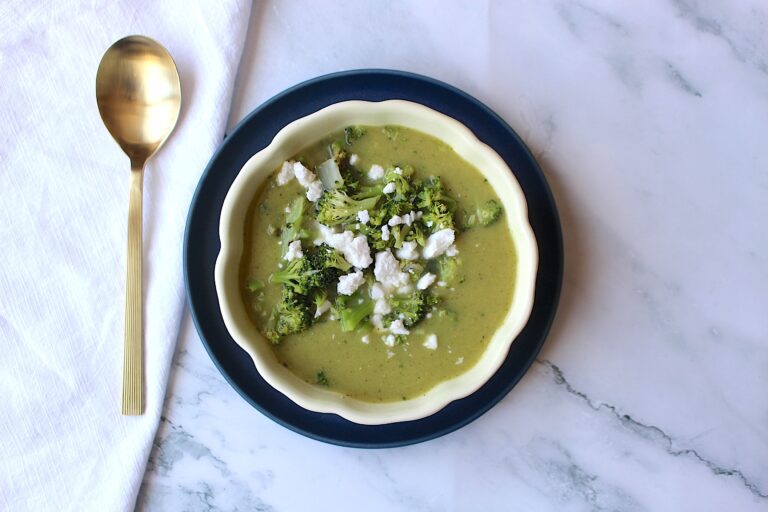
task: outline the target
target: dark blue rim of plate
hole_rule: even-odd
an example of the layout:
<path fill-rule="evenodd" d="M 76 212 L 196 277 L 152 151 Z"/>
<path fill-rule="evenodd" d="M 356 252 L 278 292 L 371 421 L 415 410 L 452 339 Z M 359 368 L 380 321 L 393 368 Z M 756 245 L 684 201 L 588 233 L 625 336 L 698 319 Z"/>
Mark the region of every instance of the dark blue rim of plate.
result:
<path fill-rule="evenodd" d="M 557 307 L 563 278 L 563 248 L 560 224 L 555 203 L 543 173 L 522 140 L 500 117 L 482 103 L 457 88 L 431 78 L 401 71 L 367 69 L 339 72 L 314 78 L 283 91 L 254 110 L 237 125 L 213 155 L 200 180 L 190 206 L 184 237 L 184 270 L 186 291 L 193 321 L 207 352 L 224 377 L 247 402 L 274 421 L 302 435 L 328 443 L 359 448 L 387 448 L 419 443 L 447 434 L 472 422 L 504 398 L 533 363 L 550 329 Z M 289 123 L 334 103 L 349 100 L 383 101 L 389 99 L 403 99 L 420 103 L 460 121 L 500 155 L 513 171 L 527 198 L 530 222 L 537 240 L 540 256 L 533 309 L 528 323 L 515 340 L 503 365 L 479 390 L 467 397 L 453 402 L 433 415 L 419 420 L 383 425 L 360 425 L 333 414 L 316 413 L 299 407 L 261 378 L 248 354 L 239 347 L 226 330 L 219 308 L 214 281 L 214 266 L 220 247 L 218 230 L 221 206 L 233 180 L 248 159 L 269 144 L 277 132 Z"/>

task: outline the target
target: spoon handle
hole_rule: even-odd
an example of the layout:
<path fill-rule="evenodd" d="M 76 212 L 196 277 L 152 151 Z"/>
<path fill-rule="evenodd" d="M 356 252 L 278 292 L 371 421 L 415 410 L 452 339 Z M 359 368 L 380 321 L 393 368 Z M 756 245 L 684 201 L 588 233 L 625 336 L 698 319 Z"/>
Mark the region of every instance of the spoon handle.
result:
<path fill-rule="evenodd" d="M 124 357 L 122 393 L 122 415 L 142 415 L 144 407 L 142 336 L 143 325 L 142 318 L 142 197 L 143 167 L 132 165 L 130 183 L 128 230 L 125 320 Z"/>

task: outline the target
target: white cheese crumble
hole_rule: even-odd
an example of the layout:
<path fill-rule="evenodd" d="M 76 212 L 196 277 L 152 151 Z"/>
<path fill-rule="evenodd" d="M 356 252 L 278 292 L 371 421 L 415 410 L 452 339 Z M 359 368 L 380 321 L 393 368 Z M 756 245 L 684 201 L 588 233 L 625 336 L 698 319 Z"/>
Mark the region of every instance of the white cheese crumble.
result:
<path fill-rule="evenodd" d="M 446 282 L 441 280 L 437 282 L 437 285 L 441 287 L 446 287 L 447 285 L 447 283 Z"/>
<path fill-rule="evenodd" d="M 318 223 L 315 220 L 317 229 L 319 233 L 318 237 L 313 241 L 314 245 L 320 245 L 326 242 L 330 236 L 338 233 L 334 228 Z"/>
<path fill-rule="evenodd" d="M 368 173 L 369 178 L 373 180 L 378 180 L 383 177 L 385 172 L 383 167 L 379 165 L 375 164 L 371 166 L 371 167 Z"/>
<path fill-rule="evenodd" d="M 388 359 L 391 359 L 396 354 L 392 351 L 387 351 L 386 354 Z"/>
<path fill-rule="evenodd" d="M 401 168 L 397 167 L 395 167 L 394 172 L 399 175 L 402 175 L 403 172 Z"/>
<path fill-rule="evenodd" d="M 456 359 L 456 363 L 454 364 L 458 365 L 462 364 L 464 360 L 464 357 L 460 357 Z"/>
<path fill-rule="evenodd" d="M 370 340 L 369 335 L 365 335 L 361 337 L 361 342 L 365 344 L 369 344 L 370 342 Z"/>
<path fill-rule="evenodd" d="M 371 317 L 371 322 L 373 326 L 377 329 L 383 329 L 382 315 L 380 314 L 373 314 Z"/>
<path fill-rule="evenodd" d="M 358 270 L 357 271 L 346 275 L 340 276 L 337 285 L 337 293 L 344 295 L 352 295 L 365 281 L 362 271 Z"/>
<path fill-rule="evenodd" d="M 398 335 L 409 335 L 410 331 L 405 327 L 402 320 L 399 319 L 392 322 L 389 327 L 389 331 L 393 334 Z"/>
<path fill-rule="evenodd" d="M 296 240 L 291 242 L 288 246 L 286 253 L 283 258 L 285 260 L 290 261 L 294 259 L 302 258 L 303 254 L 301 246 L 301 242 L 298 240 Z"/>
<path fill-rule="evenodd" d="M 322 183 L 313 172 L 308 169 L 300 162 L 294 162 L 293 169 L 294 174 L 297 180 L 307 191 L 306 196 L 309 201 L 316 202 L 322 194 L 324 189 Z"/>
<path fill-rule="evenodd" d="M 291 210 L 289 206 L 286 206 L 284 209 L 284 213 L 290 213 Z"/>
<path fill-rule="evenodd" d="M 396 339 L 394 335 L 390 334 L 383 338 L 384 344 L 389 347 L 393 347 L 396 343 Z"/>
<path fill-rule="evenodd" d="M 419 258 L 418 244 L 414 241 L 407 241 L 402 243 L 402 247 L 396 250 L 396 254 L 399 259 L 404 260 L 410 261 L 415 260 Z"/>
<path fill-rule="evenodd" d="M 281 169 L 276 177 L 276 181 L 279 186 L 284 186 L 294 178 L 294 173 L 293 162 L 285 161 L 282 165 Z"/>
<path fill-rule="evenodd" d="M 438 346 L 437 340 L 437 336 L 434 334 L 429 334 L 426 338 L 423 344 L 424 347 L 430 350 L 436 350 Z"/>
<path fill-rule="evenodd" d="M 359 161 L 359 156 L 356 154 L 351 154 L 349 158 L 349 164 L 354 166 L 355 164 L 356 166 Z"/>
<path fill-rule="evenodd" d="M 455 244 L 453 244 L 445 250 L 445 255 L 449 257 L 454 257 L 458 255 L 459 251 Z"/>
<path fill-rule="evenodd" d="M 390 231 L 388 226 L 386 225 L 385 225 L 381 227 L 382 239 L 384 241 L 388 241 L 390 238 Z"/>
<path fill-rule="evenodd" d="M 402 223 L 411 226 L 416 219 L 417 219 L 417 215 L 415 211 L 411 211 L 403 216 L 402 221 Z"/>
<path fill-rule="evenodd" d="M 325 235 L 323 241 L 330 246 L 340 251 L 348 262 L 357 268 L 362 269 L 367 268 L 373 262 L 368 244 L 367 239 L 364 235 L 359 235 L 355 237 L 353 232 L 348 230 L 341 233 L 327 232 L 323 233 L 321 223 L 321 235 Z"/>
<path fill-rule="evenodd" d="M 330 309 L 331 305 L 331 303 L 327 300 L 318 306 L 314 315 L 314 318 L 318 318 L 321 316 Z"/>
<path fill-rule="evenodd" d="M 454 243 L 455 237 L 454 229 L 445 228 L 430 235 L 426 240 L 423 252 L 423 257 L 426 259 L 430 259 L 435 258 L 441 255 Z"/>
<path fill-rule="evenodd" d="M 436 275 L 432 273 L 426 272 L 417 282 L 415 287 L 419 290 L 425 290 L 434 283 L 436 279 Z"/>
<path fill-rule="evenodd" d="M 387 224 L 391 227 L 394 227 L 403 223 L 403 218 L 398 215 L 395 215 L 391 218 L 390 218 Z"/>
<path fill-rule="evenodd" d="M 402 287 L 409 284 L 409 277 L 407 273 L 401 271 L 399 263 L 389 250 L 377 253 L 375 257 L 374 275 L 377 281 L 381 283 L 385 290 Z"/>
<path fill-rule="evenodd" d="M 358 221 L 363 224 L 367 224 L 370 220 L 370 216 L 368 210 L 360 210 L 362 211 L 358 211 L 357 216 Z"/>
<path fill-rule="evenodd" d="M 386 184 L 383 189 L 383 193 L 388 194 L 394 193 L 396 189 L 396 185 L 392 182 L 391 182 L 387 184 Z"/>

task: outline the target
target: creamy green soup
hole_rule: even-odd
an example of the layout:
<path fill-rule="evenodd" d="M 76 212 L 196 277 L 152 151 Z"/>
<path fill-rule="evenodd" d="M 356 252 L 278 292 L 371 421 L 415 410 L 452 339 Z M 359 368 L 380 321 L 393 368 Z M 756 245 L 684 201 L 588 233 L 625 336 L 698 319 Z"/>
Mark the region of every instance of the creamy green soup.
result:
<path fill-rule="evenodd" d="M 410 294 L 424 274 L 435 274 L 434 281 L 424 290 L 435 302 L 423 318 L 407 328 L 408 335 L 393 335 L 387 325 L 375 327 L 383 321 L 369 314 L 351 331 L 342 331 L 335 306 L 324 312 L 300 333 L 284 335 L 270 345 L 281 364 L 306 381 L 367 402 L 387 402 L 418 397 L 439 383 L 469 370 L 477 361 L 510 308 L 515 282 L 515 252 L 504 214 L 487 226 L 481 225 L 461 229 L 477 220 L 478 206 L 499 198 L 482 174 L 442 142 L 423 133 L 402 127 L 368 127 L 333 134 L 310 146 L 292 159 L 319 176 L 318 166 L 341 153 L 340 167 L 347 169 L 346 183 L 355 180 L 353 192 L 383 184 L 371 169 L 373 165 L 389 171 L 405 168 L 414 187 L 433 176 L 439 176 L 455 220 L 455 239 L 449 252 L 461 264 L 451 282 L 444 282 L 438 268 L 438 259 L 398 260 L 402 271 L 410 274 L 412 281 L 402 289 L 388 291 L 388 301 L 402 291 Z M 270 276 L 285 269 L 290 262 L 283 256 L 287 212 L 298 198 L 314 194 L 296 178 L 286 181 L 279 168 L 254 199 L 246 220 L 244 254 L 241 263 L 242 296 L 253 322 L 254 336 L 268 331 L 275 320 L 273 310 L 281 300 L 284 285 L 270 280 Z M 306 258 L 323 236 L 315 218 L 319 202 L 307 201 L 299 241 Z M 372 264 L 361 272 L 366 280 L 347 301 L 369 301 L 370 289 L 377 281 L 373 271 L 378 250 L 370 247 Z M 422 229 L 426 239 L 438 226 L 426 224 L 415 206 L 411 222 Z M 335 228 L 338 233 L 348 228 L 357 236 L 368 227 L 357 219 Z M 326 285 L 329 304 L 334 302 L 338 284 Z M 424 255 L 426 250 L 420 244 L 415 252 Z M 379 205 L 390 196 L 382 195 Z"/>

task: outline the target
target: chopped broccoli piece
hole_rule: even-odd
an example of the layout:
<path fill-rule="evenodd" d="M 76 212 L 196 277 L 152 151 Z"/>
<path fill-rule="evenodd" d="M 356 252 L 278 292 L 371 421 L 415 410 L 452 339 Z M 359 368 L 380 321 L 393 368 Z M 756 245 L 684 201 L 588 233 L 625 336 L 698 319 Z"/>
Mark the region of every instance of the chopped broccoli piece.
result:
<path fill-rule="evenodd" d="M 438 298 L 423 291 L 415 291 L 412 295 L 404 297 L 395 297 L 390 302 L 392 310 L 389 314 L 385 316 L 385 323 L 390 323 L 395 320 L 402 319 L 403 323 L 406 327 L 412 326 L 422 319 L 438 301 Z"/>
<path fill-rule="evenodd" d="M 394 197 L 399 200 L 403 200 L 407 198 L 411 190 L 411 182 L 410 180 L 413 173 L 412 167 L 409 166 L 397 167 L 387 170 L 384 176 L 384 184 L 394 183 L 395 187 Z M 399 170 L 401 172 L 395 172 Z"/>
<path fill-rule="evenodd" d="M 424 214 L 421 220 L 432 232 L 435 232 L 446 228 L 455 229 L 453 214 L 443 202 L 435 202 L 429 209 L 423 210 Z"/>
<path fill-rule="evenodd" d="M 359 293 L 349 297 L 339 295 L 336 300 L 334 311 L 339 320 L 342 331 L 348 332 L 356 329 L 360 323 L 372 314 L 374 309 L 374 303 Z"/>
<path fill-rule="evenodd" d="M 475 212 L 470 213 L 464 212 L 464 216 L 462 224 L 462 228 L 469 229 L 479 226 L 483 226 L 484 227 L 492 224 L 500 218 L 503 211 L 502 207 L 496 200 L 492 199 L 476 206 Z"/>
<path fill-rule="evenodd" d="M 437 272 L 441 280 L 449 284 L 460 283 L 464 281 L 464 277 L 461 272 L 462 264 L 460 257 L 452 257 L 442 256 L 437 262 Z"/>
<path fill-rule="evenodd" d="M 306 256 L 310 263 L 312 268 L 320 270 L 329 269 L 335 269 L 345 273 L 349 271 L 352 266 L 339 251 L 325 244 L 323 244 L 308 251 Z"/>
<path fill-rule="evenodd" d="M 270 342 L 277 344 L 283 336 L 300 332 L 306 329 L 310 326 L 312 319 L 310 308 L 305 297 L 295 293 L 289 288 L 283 287 L 281 300 L 276 304 L 268 321 L 264 334 Z"/>
<path fill-rule="evenodd" d="M 283 284 L 296 293 L 306 295 L 310 293 L 312 289 L 317 287 L 326 286 L 333 277 L 324 272 L 320 269 L 313 267 L 308 257 L 302 257 L 290 261 L 285 268 L 270 275 L 270 282 Z"/>
<path fill-rule="evenodd" d="M 400 128 L 397 126 L 388 126 L 383 126 L 382 131 L 387 138 L 392 141 L 396 141 L 400 138 L 401 134 Z"/>
<path fill-rule="evenodd" d="M 458 314 L 454 310 L 442 308 L 436 311 L 436 315 L 438 319 L 445 320 L 450 320 L 455 322 L 458 318 Z"/>
<path fill-rule="evenodd" d="M 327 387 L 329 386 L 329 382 L 323 370 L 322 370 L 317 373 L 316 378 L 317 384 Z"/>
<path fill-rule="evenodd" d="M 286 215 L 286 224 L 281 233 L 281 257 L 285 255 L 291 242 L 297 239 L 305 238 L 309 235 L 308 231 L 302 228 L 303 221 L 306 207 L 306 200 L 303 195 L 298 197 L 292 202 Z"/>
<path fill-rule="evenodd" d="M 444 191 L 441 179 L 433 176 L 425 180 L 419 187 L 416 198 L 416 204 L 424 213 L 422 220 L 423 223 L 430 228 L 433 232 L 445 228 L 454 228 L 453 211 L 456 202 L 449 196 Z"/>
<path fill-rule="evenodd" d="M 328 159 L 317 166 L 315 170 L 325 189 L 330 190 L 339 188 L 344 184 L 344 180 L 341 175 L 338 163 L 333 159 Z"/>
<path fill-rule="evenodd" d="M 254 293 L 260 291 L 264 288 L 265 284 L 262 280 L 255 278 L 250 278 L 246 283 L 246 287 L 249 291 Z"/>
<path fill-rule="evenodd" d="M 367 130 L 365 127 L 357 126 L 349 126 L 344 129 L 345 137 L 345 142 L 348 146 L 353 144 L 362 137 L 366 134 Z"/>
<path fill-rule="evenodd" d="M 321 223 L 329 226 L 333 226 L 357 221 L 357 212 L 364 210 L 372 210 L 378 201 L 378 196 L 360 200 L 357 200 L 350 197 L 342 190 L 330 190 L 324 192 L 318 201 L 317 205 L 318 211 L 317 216 L 317 220 Z"/>

